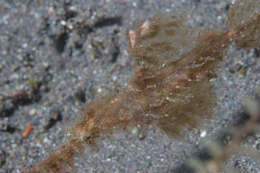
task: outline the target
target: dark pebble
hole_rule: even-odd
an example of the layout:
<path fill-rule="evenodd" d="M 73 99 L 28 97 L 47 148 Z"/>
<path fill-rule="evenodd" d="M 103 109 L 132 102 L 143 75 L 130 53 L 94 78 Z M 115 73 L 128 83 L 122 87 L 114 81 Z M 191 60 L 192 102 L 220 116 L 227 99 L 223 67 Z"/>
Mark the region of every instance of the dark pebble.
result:
<path fill-rule="evenodd" d="M 85 90 L 82 88 L 78 88 L 74 95 L 75 98 L 79 101 L 83 103 L 87 102 L 86 101 L 86 97 Z"/>
<path fill-rule="evenodd" d="M 4 100 L 0 100 L 0 117 L 6 117 L 11 116 L 15 109 L 15 105 L 13 104 L 13 100 L 11 99 L 2 99 Z"/>
<path fill-rule="evenodd" d="M 0 168 L 5 164 L 6 160 L 6 153 L 2 150 L 0 150 Z"/>

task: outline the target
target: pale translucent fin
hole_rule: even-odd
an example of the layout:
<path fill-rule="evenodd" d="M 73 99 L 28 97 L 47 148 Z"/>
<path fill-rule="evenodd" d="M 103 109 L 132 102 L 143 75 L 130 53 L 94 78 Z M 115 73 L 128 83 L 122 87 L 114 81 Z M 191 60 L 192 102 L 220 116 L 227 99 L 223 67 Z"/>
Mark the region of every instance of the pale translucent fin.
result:
<path fill-rule="evenodd" d="M 242 48 L 249 49 L 260 46 L 260 0 L 238 0 L 238 1 L 230 11 L 229 16 L 230 30 L 229 30 L 231 37 L 236 43 L 236 44 Z"/>
<path fill-rule="evenodd" d="M 193 34 L 191 29 L 189 29 L 183 21 L 186 21 L 183 16 L 179 17 L 166 15 L 157 15 L 154 17 L 141 22 L 136 28 L 134 32 L 135 34 L 135 46 L 130 48 L 131 55 L 138 58 L 144 63 L 148 63 L 148 65 L 153 65 L 158 66 L 172 62 L 176 61 L 181 55 L 187 52 L 192 49 L 196 40 Z"/>

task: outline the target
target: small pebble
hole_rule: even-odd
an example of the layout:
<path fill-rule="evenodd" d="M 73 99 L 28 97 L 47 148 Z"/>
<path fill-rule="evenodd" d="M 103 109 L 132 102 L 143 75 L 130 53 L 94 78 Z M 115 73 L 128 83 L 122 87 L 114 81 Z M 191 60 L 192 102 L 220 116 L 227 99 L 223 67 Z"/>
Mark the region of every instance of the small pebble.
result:
<path fill-rule="evenodd" d="M 48 144 L 50 144 L 50 140 L 46 137 L 43 139 L 43 143 Z"/>
<path fill-rule="evenodd" d="M 202 132 L 201 130 L 200 137 L 202 138 L 206 137 L 207 133 L 206 129 L 205 131 L 204 129 Z"/>
<path fill-rule="evenodd" d="M 59 23 L 64 26 L 66 25 L 66 21 L 63 20 Z"/>
<path fill-rule="evenodd" d="M 0 131 L 7 131 L 8 125 L 8 118 L 4 118 L 6 119 L 0 120 Z"/>
<path fill-rule="evenodd" d="M 138 128 L 136 127 L 135 126 L 132 130 L 132 134 L 135 135 L 137 135 L 139 132 Z"/>
<path fill-rule="evenodd" d="M 34 107 L 33 110 L 32 108 L 29 112 L 29 115 L 34 116 L 32 115 L 36 115 L 37 111 Z"/>
<path fill-rule="evenodd" d="M 20 76 L 16 73 L 15 73 L 10 76 L 10 80 L 17 80 L 19 77 Z"/>
<path fill-rule="evenodd" d="M 98 88 L 97 92 L 100 93 L 102 92 L 102 89 L 100 88 Z"/>

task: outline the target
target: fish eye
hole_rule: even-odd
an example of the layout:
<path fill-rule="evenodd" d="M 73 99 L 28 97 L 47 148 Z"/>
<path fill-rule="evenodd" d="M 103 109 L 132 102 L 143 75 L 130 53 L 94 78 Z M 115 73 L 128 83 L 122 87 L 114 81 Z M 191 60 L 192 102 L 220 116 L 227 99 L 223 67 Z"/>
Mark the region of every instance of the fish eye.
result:
<path fill-rule="evenodd" d="M 84 136 L 84 141 L 86 141 L 86 142 L 90 140 L 91 136 L 86 136 L 85 138 Z"/>

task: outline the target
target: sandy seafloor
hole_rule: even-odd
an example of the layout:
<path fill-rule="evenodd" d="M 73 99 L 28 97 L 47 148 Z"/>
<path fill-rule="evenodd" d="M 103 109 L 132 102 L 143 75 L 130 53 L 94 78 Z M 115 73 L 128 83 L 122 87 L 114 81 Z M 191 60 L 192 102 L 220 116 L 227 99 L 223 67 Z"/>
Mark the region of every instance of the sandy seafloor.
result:
<path fill-rule="evenodd" d="M 21 103 L 14 105 L 10 101 L 1 99 L 0 108 L 0 173 L 19 173 L 24 168 L 38 161 L 45 156 L 53 149 L 65 141 L 68 128 L 79 118 L 84 109 L 85 102 L 90 102 L 96 95 L 108 93 L 125 87 L 134 70 L 133 61 L 128 52 L 127 41 L 124 30 L 128 27 L 133 28 L 137 20 L 152 16 L 158 12 L 174 13 L 181 12 L 186 12 L 191 25 L 207 28 L 215 27 L 221 29 L 227 28 L 227 11 L 235 0 L 89 0 L 76 0 L 72 1 L 52 0 L 0 0 L 0 94 L 1 98 L 20 90 L 24 90 L 32 93 L 33 99 L 26 104 Z M 245 51 L 233 45 L 229 49 L 228 53 L 218 72 L 218 78 L 212 81 L 216 89 L 218 104 L 216 108 L 216 114 L 212 119 L 204 121 L 198 128 L 191 130 L 184 130 L 180 138 L 170 138 L 159 129 L 151 127 L 145 132 L 141 132 L 136 128 L 116 133 L 110 138 L 101 137 L 99 141 L 100 149 L 98 153 L 91 153 L 87 148 L 81 156 L 76 158 L 75 166 L 77 172 L 102 173 L 161 173 L 172 172 L 201 147 L 201 132 L 206 130 L 206 138 L 210 141 L 214 139 L 224 127 L 229 127 L 237 118 L 237 114 L 241 109 L 241 100 L 246 96 L 253 95 L 253 91 L 260 83 L 260 70 L 259 49 Z M 235 167 L 243 173 L 260 173 L 260 161 L 238 152 L 225 162 L 226 167 Z M 241 145 L 260 153 L 260 134 L 256 134 L 245 139 Z M 29 122 L 34 126 L 28 137 L 22 140 L 23 132 Z M 4 112 L 6 108 L 10 112 Z M 32 87 L 36 88 L 32 92 Z"/>

